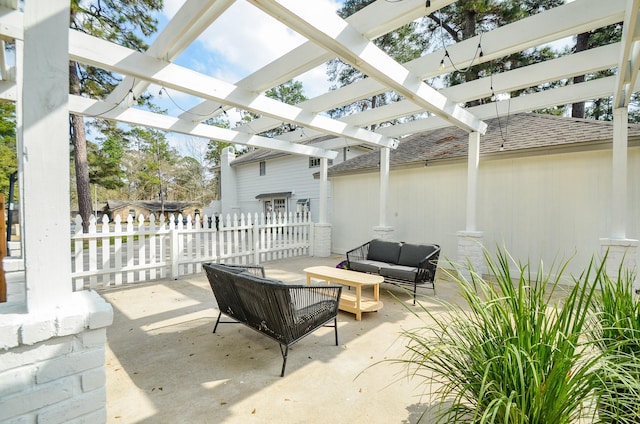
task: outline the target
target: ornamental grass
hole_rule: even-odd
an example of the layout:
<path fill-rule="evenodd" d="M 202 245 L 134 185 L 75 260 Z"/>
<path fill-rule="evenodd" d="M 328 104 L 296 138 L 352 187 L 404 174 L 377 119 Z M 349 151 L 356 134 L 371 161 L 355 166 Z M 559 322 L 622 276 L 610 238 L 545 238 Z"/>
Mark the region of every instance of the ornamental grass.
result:
<path fill-rule="evenodd" d="M 617 408 L 639 392 L 627 389 L 633 385 L 630 363 L 638 370 L 638 357 L 632 358 L 618 343 L 602 344 L 604 333 L 597 317 L 612 300 L 602 301 L 598 291 L 606 276 L 603 263 L 598 266 L 593 260 L 579 277 L 564 280 L 566 262 L 545 272 L 542 262 L 534 274 L 528 264 L 517 263 L 506 251 L 499 249 L 494 259 L 485 253 L 489 277 L 478 275 L 472 268 L 450 272 L 450 277 L 457 283 L 463 300 L 462 304 L 444 304 L 446 312 L 433 312 L 421 303 L 414 313 L 429 317 L 424 326 L 402 332 L 402 337 L 406 344 L 406 356 L 391 361 L 405 365 L 410 378 L 419 379 L 430 399 L 429 414 L 436 416 L 428 422 L 449 423 L 552 424 L 606 422 L 618 413 Z M 619 388 L 614 396 L 602 388 L 614 382 Z M 609 407 L 602 409 L 601 397 Z M 628 337 L 637 339 L 637 332 Z"/>

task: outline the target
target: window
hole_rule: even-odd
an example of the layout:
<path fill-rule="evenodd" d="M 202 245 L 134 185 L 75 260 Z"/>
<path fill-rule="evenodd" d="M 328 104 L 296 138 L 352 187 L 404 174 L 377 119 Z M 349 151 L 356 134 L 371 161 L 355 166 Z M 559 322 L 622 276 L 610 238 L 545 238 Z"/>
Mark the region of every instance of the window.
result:
<path fill-rule="evenodd" d="M 265 161 L 261 161 L 259 164 L 259 175 L 262 176 L 266 175 L 266 163 Z"/>
<path fill-rule="evenodd" d="M 309 168 L 318 167 L 319 167 L 321 163 L 321 159 L 320 158 L 310 157 L 309 160 Z M 334 160 L 330 159 L 328 161 L 328 166 L 329 166 L 333 165 L 333 161 Z"/>
<path fill-rule="evenodd" d="M 283 199 L 274 199 L 274 212 L 277 214 L 281 213 L 284 214 L 286 213 L 286 199 L 281 198 Z"/>

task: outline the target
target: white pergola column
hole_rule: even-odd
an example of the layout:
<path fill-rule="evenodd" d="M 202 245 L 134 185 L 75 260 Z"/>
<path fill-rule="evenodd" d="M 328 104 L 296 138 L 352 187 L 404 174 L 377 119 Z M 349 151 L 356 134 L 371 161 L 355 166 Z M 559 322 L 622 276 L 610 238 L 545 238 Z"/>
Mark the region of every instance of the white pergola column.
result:
<path fill-rule="evenodd" d="M 464 267 L 468 264 L 472 266 L 475 271 L 480 274 L 486 273 L 486 264 L 484 258 L 483 247 L 482 243 L 483 239 L 483 233 L 477 230 L 477 212 L 478 180 L 480 136 L 480 132 L 471 132 L 469 136 L 468 159 L 468 168 L 466 202 L 466 229 L 458 232 L 458 263 Z"/>
<path fill-rule="evenodd" d="M 71 275 L 68 88 L 69 80 L 68 30 L 70 4 L 68 0 L 50 0 L 45 2 L 25 1 L 24 6 L 24 25 L 23 40 L 16 39 L 17 96 L 16 101 L 17 143 L 20 189 L 20 205 L 26 290 L 25 311 L 6 313 L 0 304 L 0 373 L 3 377 L 1 392 L 11 396 L 11 401 L 1 402 L 0 422 L 106 422 L 105 355 L 106 329 L 113 321 L 112 307 L 96 292 L 87 290 L 73 292 Z M 43 400 L 40 393 L 62 393 Z"/>
<path fill-rule="evenodd" d="M 72 292 L 70 247 L 64 250 L 61 246 L 70 246 L 69 112 L 68 107 L 69 68 L 68 45 L 68 13 L 69 3 L 62 0 L 56 0 L 39 6 L 32 3 L 30 13 L 25 10 L 24 19 L 24 47 L 17 79 L 19 94 L 16 105 L 18 122 L 18 163 L 19 167 L 22 234 L 24 242 L 24 257 L 26 265 L 27 304 L 29 312 L 55 308 L 67 299 Z"/>
<path fill-rule="evenodd" d="M 612 277 L 617 277 L 619 268 L 622 264 L 630 271 L 636 271 L 638 260 L 638 240 L 626 238 L 627 206 L 627 200 L 628 192 L 627 187 L 628 175 L 627 171 L 628 165 L 627 155 L 628 145 L 628 107 L 619 107 L 613 110 L 612 180 L 611 217 L 611 237 L 601 239 L 602 254 L 608 253 L 606 268 L 607 274 Z"/>
<path fill-rule="evenodd" d="M 389 193 L 390 149 L 386 147 L 380 148 L 379 187 L 379 214 L 378 225 L 373 228 L 373 237 L 378 239 L 389 240 L 393 238 L 394 227 L 388 225 L 388 197 Z"/>
<path fill-rule="evenodd" d="M 324 157 L 320 159 L 320 177 L 319 210 L 318 223 L 314 225 L 313 248 L 312 256 L 323 257 L 328 257 L 331 253 L 331 235 L 332 225 L 328 221 L 328 159 Z"/>

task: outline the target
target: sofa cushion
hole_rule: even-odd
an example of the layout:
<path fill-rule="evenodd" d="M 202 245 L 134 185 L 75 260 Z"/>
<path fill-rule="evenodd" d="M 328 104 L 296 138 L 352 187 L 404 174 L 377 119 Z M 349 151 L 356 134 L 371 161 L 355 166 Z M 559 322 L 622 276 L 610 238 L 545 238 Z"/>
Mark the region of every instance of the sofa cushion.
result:
<path fill-rule="evenodd" d="M 387 264 L 383 262 L 368 260 L 362 260 L 358 261 L 350 261 L 349 266 L 350 270 L 362 272 L 373 273 L 378 273 L 381 266 L 387 266 Z"/>
<path fill-rule="evenodd" d="M 380 262 L 397 264 L 400 254 L 402 243 L 397 242 L 374 239 L 369 244 L 367 259 Z"/>
<path fill-rule="evenodd" d="M 379 272 L 381 276 L 410 281 L 410 282 L 414 282 L 417 274 L 417 268 L 408 266 L 400 265 L 390 265 L 385 267 L 381 267 Z"/>
<path fill-rule="evenodd" d="M 432 245 L 425 245 L 405 243 L 402 246 L 397 264 L 401 265 L 417 267 L 421 264 L 419 263 L 436 250 L 436 246 Z"/>

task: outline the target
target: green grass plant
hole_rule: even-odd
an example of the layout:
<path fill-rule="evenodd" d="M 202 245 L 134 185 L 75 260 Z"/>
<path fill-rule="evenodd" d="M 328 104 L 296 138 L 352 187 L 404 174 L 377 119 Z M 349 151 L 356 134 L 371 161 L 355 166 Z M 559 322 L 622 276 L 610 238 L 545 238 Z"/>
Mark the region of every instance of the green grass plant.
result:
<path fill-rule="evenodd" d="M 471 268 L 450 272 L 448 276 L 456 282 L 463 300 L 460 304 L 445 304 L 445 312 L 433 311 L 422 304 L 414 314 L 429 317 L 424 326 L 402 332 L 407 345 L 407 356 L 391 360 L 405 365 L 411 379 L 421 379 L 432 405 L 428 412 L 437 416 L 433 422 L 445 423 L 556 424 L 594 422 L 598 420 L 596 398 L 602 385 L 605 366 L 603 359 L 609 350 L 597 349 L 588 334 L 595 334 L 597 326 L 594 307 L 598 295 L 596 282 L 603 278 L 605 266 L 598 266 L 592 261 L 580 277 L 568 279 L 575 284 L 562 284 L 567 263 L 554 266 L 545 274 L 542 262 L 534 274 L 528 264 L 518 264 L 504 249 L 499 249 L 494 258 L 485 253 L 489 277 L 480 276 Z"/>
<path fill-rule="evenodd" d="M 605 384 L 602 385 L 598 403 L 601 421 L 608 423 L 640 423 L 640 297 L 635 293 L 634 284 L 637 275 L 625 271 L 621 266 L 615 281 L 605 275 L 598 281 L 600 294 L 596 300 L 597 320 L 598 324 L 593 338 L 604 354 L 607 371 L 604 375 Z"/>

